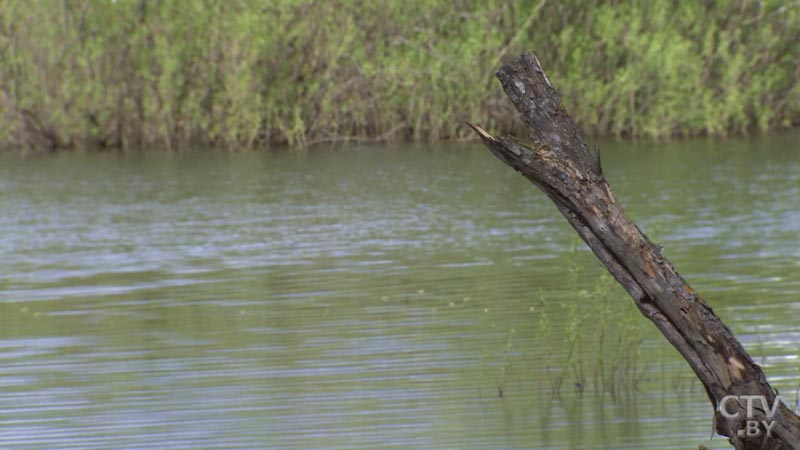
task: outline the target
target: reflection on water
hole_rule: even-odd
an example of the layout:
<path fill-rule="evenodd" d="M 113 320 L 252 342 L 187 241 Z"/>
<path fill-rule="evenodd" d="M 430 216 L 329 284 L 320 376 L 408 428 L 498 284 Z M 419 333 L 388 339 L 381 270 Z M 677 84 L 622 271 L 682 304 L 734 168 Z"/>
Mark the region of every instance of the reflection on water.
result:
<path fill-rule="evenodd" d="M 620 288 L 598 290 L 599 266 L 582 246 L 573 253 L 574 234 L 543 195 L 476 145 L 435 148 L 364 148 L 304 155 L 64 155 L 26 160 L 4 157 L 0 163 L 0 448 L 510 448 L 689 448 L 709 439 L 711 410 L 703 391 L 683 362 L 636 312 Z M 796 134 L 743 141 L 603 146 L 604 167 L 622 203 L 737 334 L 790 404 L 798 387 L 800 336 L 800 245 L 800 153 Z M 612 394 L 597 387 L 599 360 L 609 372 L 615 361 L 635 361 L 635 384 Z M 601 311 L 607 340 L 597 343 L 599 321 L 592 311 Z M 619 347 L 618 338 L 635 345 Z"/>

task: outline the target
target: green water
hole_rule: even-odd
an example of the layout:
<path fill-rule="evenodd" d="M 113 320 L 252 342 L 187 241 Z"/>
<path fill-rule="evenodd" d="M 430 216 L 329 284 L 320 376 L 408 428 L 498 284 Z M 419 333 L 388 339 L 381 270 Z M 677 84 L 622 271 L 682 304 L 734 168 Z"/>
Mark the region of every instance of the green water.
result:
<path fill-rule="evenodd" d="M 26 159 L 5 155 L 0 165 L 0 448 L 30 449 L 191 448 L 349 449 L 360 448 L 632 449 L 695 448 L 710 437 L 712 408 L 690 371 L 618 287 L 596 288 L 602 270 L 582 244 L 573 252 L 574 233 L 540 192 L 477 145 L 338 149 L 299 156 L 283 154 L 94 155 L 66 154 Z M 743 342 L 793 408 L 800 379 L 800 134 L 763 138 L 659 144 L 603 143 L 604 169 L 620 201 Z M 597 386 L 597 360 L 609 371 L 613 360 L 635 364 L 635 385 L 611 391 Z M 569 341 L 579 336 L 569 360 Z M 709 445 L 726 448 L 719 436 Z"/>

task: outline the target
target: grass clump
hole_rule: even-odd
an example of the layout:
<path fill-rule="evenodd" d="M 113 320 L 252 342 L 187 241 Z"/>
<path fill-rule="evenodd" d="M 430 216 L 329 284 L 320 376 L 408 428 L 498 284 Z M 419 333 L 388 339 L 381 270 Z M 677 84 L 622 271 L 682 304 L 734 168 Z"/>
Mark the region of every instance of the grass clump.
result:
<path fill-rule="evenodd" d="M 579 249 L 579 240 L 575 238 L 568 256 L 566 290 L 552 294 L 540 288 L 536 306 L 531 306 L 533 334 L 521 344 L 513 345 L 516 331 L 513 327 L 507 333 L 499 371 L 495 379 L 499 396 L 505 396 L 511 381 L 530 378 L 546 381 L 538 386 L 540 390 L 554 398 L 561 398 L 563 392 L 579 395 L 590 394 L 618 398 L 636 393 L 647 372 L 648 363 L 641 353 L 645 336 L 642 328 L 643 318 L 637 309 L 627 301 L 619 298 L 620 293 L 612 276 L 604 271 L 587 281 Z M 484 371 L 489 358 L 485 352 L 482 363 L 481 380 L 485 379 Z"/>

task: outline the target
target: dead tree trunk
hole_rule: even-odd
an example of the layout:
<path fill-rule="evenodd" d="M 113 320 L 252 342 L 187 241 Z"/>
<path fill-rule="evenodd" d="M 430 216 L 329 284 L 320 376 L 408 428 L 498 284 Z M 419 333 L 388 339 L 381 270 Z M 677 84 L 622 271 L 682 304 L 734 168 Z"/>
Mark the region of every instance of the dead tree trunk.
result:
<path fill-rule="evenodd" d="M 736 449 L 800 449 L 800 418 L 780 401 L 772 408 L 779 396 L 768 383 L 762 371 L 711 308 L 684 280 L 660 251 L 628 217 L 613 195 L 601 169 L 599 150 L 591 152 L 581 140 L 578 130 L 533 53 L 526 53 L 502 66 L 496 75 L 520 114 L 529 131 L 530 145 L 511 138 L 493 136 L 477 126 L 470 124 L 493 154 L 535 184 L 549 197 L 609 271 L 631 296 L 643 315 L 649 318 L 685 359 L 704 385 L 714 409 L 714 425 L 717 432 L 727 438 Z"/>

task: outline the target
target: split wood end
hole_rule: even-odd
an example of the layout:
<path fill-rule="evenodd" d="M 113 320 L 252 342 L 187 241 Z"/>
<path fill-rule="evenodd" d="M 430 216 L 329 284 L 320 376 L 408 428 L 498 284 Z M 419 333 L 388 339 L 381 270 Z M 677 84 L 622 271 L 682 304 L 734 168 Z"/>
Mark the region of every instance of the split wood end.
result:
<path fill-rule="evenodd" d="M 496 141 L 496 139 L 491 135 L 480 127 L 468 121 L 465 121 L 466 125 L 468 126 L 476 132 L 481 138 L 485 140 Z"/>

